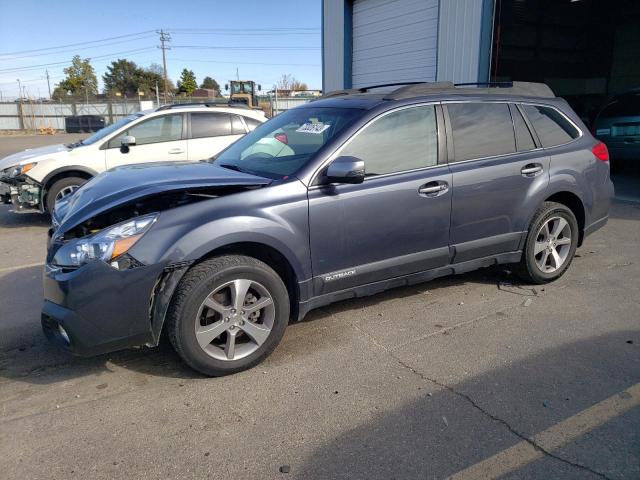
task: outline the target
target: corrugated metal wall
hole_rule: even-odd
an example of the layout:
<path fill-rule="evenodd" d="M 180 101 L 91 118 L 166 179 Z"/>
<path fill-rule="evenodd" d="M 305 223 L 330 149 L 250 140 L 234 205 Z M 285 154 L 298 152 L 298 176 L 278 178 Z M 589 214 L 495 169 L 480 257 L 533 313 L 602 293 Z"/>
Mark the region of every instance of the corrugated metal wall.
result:
<path fill-rule="evenodd" d="M 323 87 L 324 91 L 384 83 L 411 81 L 451 80 L 457 83 L 487 81 L 489 71 L 494 0 L 323 0 Z"/>
<path fill-rule="evenodd" d="M 450 80 L 456 83 L 486 81 L 485 77 L 479 80 L 481 61 L 481 39 L 484 32 L 483 21 L 483 6 L 487 3 L 492 6 L 492 1 L 474 0 L 443 0 L 440 4 L 438 49 L 438 67 L 437 80 Z M 486 48 L 490 48 L 490 42 Z M 488 64 L 486 68 L 488 73 Z"/>
<path fill-rule="evenodd" d="M 354 0 L 353 5 L 353 30 L 352 87 L 359 87 L 386 83 L 420 81 L 435 81 L 436 75 L 438 28 L 438 0 Z"/>

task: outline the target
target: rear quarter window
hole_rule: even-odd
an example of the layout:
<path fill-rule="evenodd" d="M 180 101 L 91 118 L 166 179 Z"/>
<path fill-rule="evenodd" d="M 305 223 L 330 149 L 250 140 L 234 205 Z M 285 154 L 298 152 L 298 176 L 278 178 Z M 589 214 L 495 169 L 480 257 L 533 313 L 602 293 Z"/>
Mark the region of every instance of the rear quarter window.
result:
<path fill-rule="evenodd" d="M 543 147 L 548 148 L 568 143 L 579 136 L 579 131 L 565 116 L 555 109 L 550 107 L 531 105 L 522 105 L 524 111 L 535 131 Z"/>

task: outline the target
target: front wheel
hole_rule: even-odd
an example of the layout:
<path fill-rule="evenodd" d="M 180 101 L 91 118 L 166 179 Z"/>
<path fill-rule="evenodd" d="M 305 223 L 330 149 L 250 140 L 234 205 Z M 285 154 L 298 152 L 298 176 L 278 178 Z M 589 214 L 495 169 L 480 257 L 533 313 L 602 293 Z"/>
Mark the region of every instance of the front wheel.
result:
<path fill-rule="evenodd" d="M 65 177 L 55 182 L 49 189 L 46 196 L 46 208 L 49 214 L 52 214 L 56 202 L 65 197 L 70 195 L 87 181 L 86 179 L 78 177 Z"/>
<path fill-rule="evenodd" d="M 238 372 L 253 367 L 267 357 L 279 343 L 289 320 L 289 297 L 283 281 L 273 269 L 255 258 L 237 255 L 227 255 L 213 258 L 197 265 L 187 272 L 178 287 L 168 313 L 167 329 L 172 345 L 184 361 L 197 371 L 210 376 L 219 376 Z"/>
<path fill-rule="evenodd" d="M 553 202 L 544 202 L 534 216 L 528 233 L 524 251 L 519 267 L 519 274 L 525 281 L 541 284 L 555 280 L 564 274 L 573 259 L 578 242 L 579 232 L 578 223 L 572 211 L 564 205 Z"/>

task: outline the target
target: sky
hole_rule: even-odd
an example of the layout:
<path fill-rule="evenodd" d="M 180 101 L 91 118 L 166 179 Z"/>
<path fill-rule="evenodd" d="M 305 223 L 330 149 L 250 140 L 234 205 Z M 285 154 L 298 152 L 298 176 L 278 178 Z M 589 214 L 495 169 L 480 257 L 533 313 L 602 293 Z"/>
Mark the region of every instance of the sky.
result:
<path fill-rule="evenodd" d="M 102 77 L 111 61 L 124 57 L 143 67 L 163 63 L 158 31 L 162 29 L 170 33 L 171 39 L 167 53 L 167 67 L 169 76 L 175 83 L 184 67 L 194 71 L 199 84 L 205 76 L 212 76 L 224 89 L 224 84 L 236 77 L 236 67 L 242 80 L 254 80 L 268 91 L 283 74 L 290 74 L 314 89 L 321 89 L 321 0 L 263 0 L 223 1 L 216 0 L 180 2 L 113 0 L 94 2 L 70 0 L 62 1 L 0 0 L 0 94 L 5 101 L 18 97 L 18 78 L 28 97 L 48 97 L 46 74 L 48 68 L 52 92 L 55 85 L 65 77 L 63 71 L 74 55 L 90 58 L 102 89 Z"/>

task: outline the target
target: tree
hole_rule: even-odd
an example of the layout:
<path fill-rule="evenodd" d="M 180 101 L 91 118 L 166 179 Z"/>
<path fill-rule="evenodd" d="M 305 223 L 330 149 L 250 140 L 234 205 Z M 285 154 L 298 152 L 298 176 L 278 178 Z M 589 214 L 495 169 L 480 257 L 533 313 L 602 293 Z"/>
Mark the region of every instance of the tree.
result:
<path fill-rule="evenodd" d="M 91 65 L 89 58 L 82 59 L 78 54 L 72 58 L 72 64 L 63 70 L 67 77 L 59 83 L 55 90 L 56 96 L 66 95 L 69 91 L 72 95 L 93 96 L 98 93 L 97 84 L 97 79 L 94 68 Z"/>
<path fill-rule="evenodd" d="M 200 84 L 200 88 L 208 89 L 212 89 L 217 91 L 219 96 L 220 92 L 220 86 L 216 80 L 209 76 L 206 76 L 203 80 L 201 86 Z"/>
<path fill-rule="evenodd" d="M 133 96 L 137 95 L 139 84 L 139 77 L 140 69 L 134 62 L 123 59 L 118 59 L 107 66 L 107 72 L 103 75 L 104 89 L 105 93 L 112 95 L 119 93 L 125 96 Z"/>
<path fill-rule="evenodd" d="M 193 71 L 185 68 L 182 72 L 180 79 L 178 82 L 178 89 L 179 93 L 184 93 L 188 96 L 191 96 L 198 87 L 195 75 Z"/>
<path fill-rule="evenodd" d="M 114 61 L 107 67 L 107 71 L 103 76 L 104 87 L 105 93 L 112 95 L 118 93 L 128 96 L 137 96 L 139 91 L 141 91 L 148 95 L 155 91 L 156 83 L 159 87 L 163 87 L 163 76 L 153 64 L 146 69 L 140 67 L 135 63 L 122 58 Z M 173 89 L 173 84 L 169 86 Z M 160 67 L 161 72 L 163 67 Z"/>
<path fill-rule="evenodd" d="M 280 90 L 299 91 L 308 90 L 307 84 L 298 80 L 290 74 L 283 74 L 276 84 L 276 88 Z"/>

